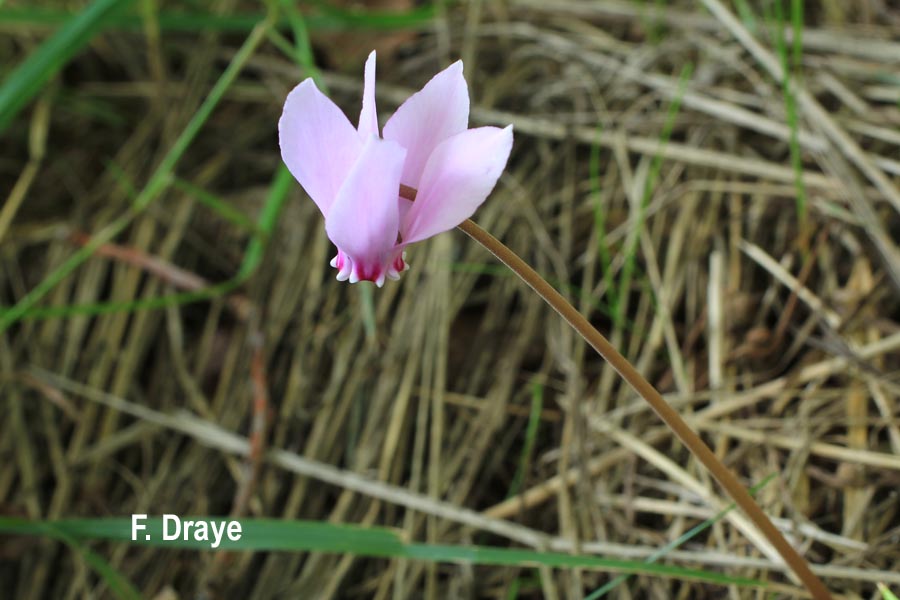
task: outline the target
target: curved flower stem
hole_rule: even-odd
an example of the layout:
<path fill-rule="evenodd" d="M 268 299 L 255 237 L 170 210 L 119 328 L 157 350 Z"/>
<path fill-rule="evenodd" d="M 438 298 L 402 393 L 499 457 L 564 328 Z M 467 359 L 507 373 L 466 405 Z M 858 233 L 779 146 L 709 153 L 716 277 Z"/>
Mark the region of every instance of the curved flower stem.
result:
<path fill-rule="evenodd" d="M 793 548 L 771 521 L 736 477 L 715 455 L 712 451 L 660 394 L 606 338 L 558 292 L 514 252 L 470 219 L 459 225 L 459 229 L 483 246 L 524 281 L 580 334 L 631 386 L 650 406 L 689 450 L 718 481 L 736 503 L 761 531 L 807 588 L 815 600 L 831 600 L 831 595 L 819 578 L 813 573 L 805 559 Z M 415 200 L 416 190 L 401 185 L 400 195 L 411 200 Z"/>
<path fill-rule="evenodd" d="M 831 599 L 830 594 L 823 584 L 811 570 L 807 562 L 788 542 L 737 479 L 662 396 L 603 335 L 558 292 L 516 254 L 489 233 L 469 219 L 459 226 L 461 230 L 487 249 L 522 279 L 580 334 L 632 387 L 643 398 L 689 450 L 711 473 L 762 532 L 804 584 L 816 600 Z"/>
<path fill-rule="evenodd" d="M 754 500 L 747 490 L 663 397 L 605 337 L 558 292 L 516 254 L 489 233 L 469 219 L 458 228 L 486 248 L 525 282 L 579 333 L 632 387 L 643 398 L 689 450 L 708 470 L 762 532 L 804 584 L 816 600 L 826 600 L 832 598 L 824 585 L 811 570 L 807 562 L 788 542 Z"/>

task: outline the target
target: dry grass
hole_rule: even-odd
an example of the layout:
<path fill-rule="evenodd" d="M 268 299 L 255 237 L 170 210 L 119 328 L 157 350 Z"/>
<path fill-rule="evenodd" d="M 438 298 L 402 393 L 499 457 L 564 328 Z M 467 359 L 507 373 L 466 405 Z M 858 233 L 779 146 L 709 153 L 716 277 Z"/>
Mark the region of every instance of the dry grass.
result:
<path fill-rule="evenodd" d="M 822 2 L 809 11 L 805 30 L 799 132 L 809 219 L 799 222 L 782 87 L 716 16 L 685 1 L 656 16 L 642 3 L 559 0 L 472 1 L 418 32 L 371 34 L 380 51 L 378 101 L 384 114 L 455 56 L 464 57 L 476 124 L 515 124 L 516 141 L 508 172 L 475 218 L 564 291 L 672 402 L 748 486 L 779 473 L 758 499 L 836 593 L 872 599 L 878 580 L 900 586 L 900 318 L 899 203 L 900 86 L 900 11 L 880 1 Z M 638 399 L 540 301 L 459 232 L 447 233 L 410 251 L 411 271 L 378 291 L 337 283 L 327 263 L 332 251 L 315 205 L 295 185 L 261 266 L 237 295 L 169 309 L 22 321 L 0 337 L 0 503 L 4 513 L 47 518 L 155 513 L 247 515 L 393 526 L 422 542 L 513 544 L 641 559 L 725 505 L 719 489 Z M 129 182 L 141 186 L 186 123 L 241 40 L 240 34 L 150 32 L 111 31 L 98 39 L 3 137 L 0 174 L 6 200 L 0 211 L 0 300 L 11 305 L 130 203 Z M 609 579 L 607 574 L 438 565 L 326 555 L 234 555 L 98 546 L 149 598 L 505 598 L 518 585 L 520 597 L 579 598 Z M 238 270 L 248 233 L 173 187 L 114 241 L 52 291 L 44 306 L 136 300 L 228 279 Z M 285 94 L 303 75 L 271 45 L 263 45 L 176 169 L 179 177 L 218 195 L 255 220 L 279 161 L 275 125 Z M 0 583 L 20 599 L 104 596 L 93 575 L 59 544 L 33 540 L 0 541 Z M 666 560 L 780 582 L 783 597 L 800 594 L 753 529 L 734 513 Z M 360 101 L 362 55 L 333 35 L 313 33 L 331 95 L 353 115 Z M 755 597 L 755 593 L 640 576 L 614 591 L 616 598 Z M 534 390 L 542 393 L 543 411 L 519 495 L 506 497 L 520 462 Z M 610 318 L 608 281 L 618 281 L 629 245 L 639 249 L 620 324 Z M 2 34 L 4 61 L 20 59 L 40 38 L 22 27 Z M 694 67 L 667 145 L 658 144 L 683 67 Z M 634 227 L 655 156 L 664 159 L 640 229 Z M 603 265 L 594 209 L 599 204 L 605 216 L 612 263 Z M 589 164 L 592 144 L 600 143 L 599 194 L 594 194 Z M 775 55 L 761 20 L 758 39 Z"/>

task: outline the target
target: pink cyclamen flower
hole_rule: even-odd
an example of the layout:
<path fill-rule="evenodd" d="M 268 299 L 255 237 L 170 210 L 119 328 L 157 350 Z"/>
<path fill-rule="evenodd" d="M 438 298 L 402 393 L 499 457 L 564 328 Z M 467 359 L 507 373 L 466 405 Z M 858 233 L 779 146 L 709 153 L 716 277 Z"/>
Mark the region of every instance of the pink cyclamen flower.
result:
<path fill-rule="evenodd" d="M 330 264 L 338 269 L 337 280 L 369 280 L 381 287 L 386 277 L 396 280 L 406 267 L 404 247 L 455 227 L 471 216 L 491 192 L 508 159 L 512 143 L 512 128 L 482 127 L 468 130 L 469 97 L 461 60 L 434 76 L 421 90 L 407 99 L 387 122 L 380 136 L 375 105 L 375 51 L 366 61 L 363 99 L 358 128 L 354 128 L 338 107 L 318 90 L 311 78 L 305 80 L 289 93 L 278 125 L 282 159 L 325 217 L 326 232 L 339 251 Z M 414 203 L 399 196 L 400 184 L 419 190 Z"/>

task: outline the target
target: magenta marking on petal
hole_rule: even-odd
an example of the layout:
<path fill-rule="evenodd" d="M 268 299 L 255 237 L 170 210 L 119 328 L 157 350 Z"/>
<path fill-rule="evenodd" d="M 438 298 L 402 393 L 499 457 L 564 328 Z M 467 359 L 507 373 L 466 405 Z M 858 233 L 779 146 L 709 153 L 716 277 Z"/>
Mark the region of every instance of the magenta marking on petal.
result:
<path fill-rule="evenodd" d="M 353 270 L 353 264 L 349 257 L 340 250 L 338 250 L 338 253 L 331 262 L 331 266 L 336 267 L 338 271 L 336 278 L 339 281 L 346 281 L 350 277 Z"/>
<path fill-rule="evenodd" d="M 357 273 L 359 281 L 376 281 L 380 274 L 381 269 L 377 267 L 373 266 L 367 267 L 361 264 L 357 269 Z"/>
<path fill-rule="evenodd" d="M 343 271 L 348 268 L 348 263 L 349 259 L 344 252 L 338 249 L 337 253 L 331 260 L 329 264 L 340 271 Z"/>
<path fill-rule="evenodd" d="M 360 264 L 354 263 L 349 279 L 352 284 L 361 281 L 369 281 L 375 283 L 378 287 L 382 287 L 390 267 L 386 268 L 379 264 Z"/>
<path fill-rule="evenodd" d="M 405 262 L 406 252 L 403 250 L 399 250 L 387 267 L 385 273 L 386 277 L 392 280 L 398 280 L 403 272 L 409 269 L 409 265 Z"/>

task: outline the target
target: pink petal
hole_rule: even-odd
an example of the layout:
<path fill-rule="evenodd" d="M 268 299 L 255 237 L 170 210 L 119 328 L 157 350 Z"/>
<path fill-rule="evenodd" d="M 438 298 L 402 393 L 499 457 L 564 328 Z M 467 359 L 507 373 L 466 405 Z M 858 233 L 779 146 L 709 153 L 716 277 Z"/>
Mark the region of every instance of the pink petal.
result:
<path fill-rule="evenodd" d="M 407 99 L 385 125 L 383 130 L 384 138 L 396 141 L 409 151 L 401 182 L 406 185 L 418 188 L 421 176 L 429 156 L 440 143 L 452 136 L 466 130 L 468 121 L 469 99 L 467 87 L 463 74 L 463 63 L 458 61 L 432 78 L 423 89 Z"/>
<path fill-rule="evenodd" d="M 381 285 L 399 250 L 396 246 L 399 220 L 398 192 L 406 151 L 397 144 L 371 136 L 366 142 L 358 159 L 350 171 L 326 217 L 326 233 L 340 250 L 336 263 L 343 258 L 350 261 L 349 281 L 370 280 Z M 347 270 L 347 265 L 343 264 L 342 272 Z"/>
<path fill-rule="evenodd" d="M 367 139 L 371 135 L 379 136 L 376 106 L 375 99 L 375 80 L 376 52 L 373 50 L 370 54 L 365 64 L 364 75 L 364 88 L 362 104 L 358 128 L 358 132 L 363 140 Z"/>
<path fill-rule="evenodd" d="M 282 157 L 289 170 L 317 205 L 323 215 L 327 214 L 345 178 L 362 150 L 363 142 L 346 117 L 336 105 L 319 91 L 311 79 L 306 79 L 292 90 L 286 100 L 279 124 L 279 139 Z"/>
<path fill-rule="evenodd" d="M 485 127 L 468 130 L 454 136 L 440 144 L 431 155 L 424 170 L 416 199 L 401 224 L 401 234 L 404 245 L 425 239 L 455 227 L 471 216 L 490 194 L 506 164 L 512 147 L 512 125 L 505 128 Z"/>

